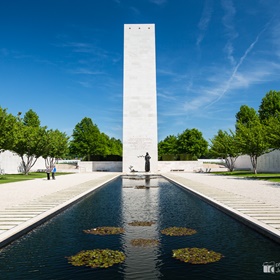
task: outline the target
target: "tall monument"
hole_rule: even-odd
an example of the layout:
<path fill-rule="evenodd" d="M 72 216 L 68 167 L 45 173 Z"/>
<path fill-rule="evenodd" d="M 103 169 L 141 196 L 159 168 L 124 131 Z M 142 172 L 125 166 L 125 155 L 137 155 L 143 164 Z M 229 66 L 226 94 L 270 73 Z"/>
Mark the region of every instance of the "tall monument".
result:
<path fill-rule="evenodd" d="M 124 24 L 124 69 L 123 92 L 123 172 L 129 172 L 133 170 L 140 172 L 144 172 L 147 167 L 145 160 L 146 152 L 151 157 L 149 161 L 150 165 L 149 171 L 154 173 L 158 171 L 157 164 L 158 156 L 157 119 L 156 79 L 155 42 L 155 24 Z"/>

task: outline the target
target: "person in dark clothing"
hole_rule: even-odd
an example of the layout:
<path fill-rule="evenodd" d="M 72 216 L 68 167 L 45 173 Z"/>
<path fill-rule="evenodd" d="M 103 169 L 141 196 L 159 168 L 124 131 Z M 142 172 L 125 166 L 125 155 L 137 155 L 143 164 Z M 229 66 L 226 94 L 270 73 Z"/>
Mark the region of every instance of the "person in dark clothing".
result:
<path fill-rule="evenodd" d="M 50 180 L 50 175 L 51 169 L 48 165 L 46 169 L 47 176 L 47 180 Z"/>

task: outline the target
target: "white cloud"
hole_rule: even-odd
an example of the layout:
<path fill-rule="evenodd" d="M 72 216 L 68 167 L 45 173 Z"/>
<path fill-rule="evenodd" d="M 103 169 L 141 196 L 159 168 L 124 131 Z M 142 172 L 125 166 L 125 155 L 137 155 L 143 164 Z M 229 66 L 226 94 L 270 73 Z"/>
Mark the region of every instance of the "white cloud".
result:
<path fill-rule="evenodd" d="M 78 81 L 78 85 L 79 84 L 83 87 L 87 88 L 91 88 L 91 86 L 92 88 L 91 83 L 88 82 Z"/>
<path fill-rule="evenodd" d="M 224 88 L 216 99 L 214 100 L 208 105 L 205 107 L 208 107 L 212 105 L 221 99 L 231 88 L 232 87 L 234 87 L 234 81 L 236 81 L 236 79 L 238 72 L 239 68 L 241 67 L 248 55 L 252 50 L 257 43 L 259 39 L 263 32 L 267 29 L 267 24 L 260 32 L 256 37 L 255 39 L 246 50 L 243 55 L 239 60 L 237 64 L 233 69 L 232 73 L 228 80 L 225 82 L 225 86 Z M 258 69 L 251 68 L 252 73 L 254 73 L 259 70 Z"/>
<path fill-rule="evenodd" d="M 104 74 L 103 72 L 99 71 L 94 71 L 84 68 L 79 68 L 79 69 L 72 71 L 72 73 L 77 74 L 93 75 L 97 75 Z"/>
<path fill-rule="evenodd" d="M 210 23 L 213 9 L 212 8 L 212 1 L 208 0 L 207 0 L 204 2 L 204 6 L 203 10 L 202 15 L 198 24 L 199 34 L 196 43 L 196 44 L 198 47 L 203 40 L 206 32 Z"/>
<path fill-rule="evenodd" d="M 238 37 L 238 33 L 236 32 L 234 23 L 234 19 L 236 12 L 235 8 L 233 4 L 232 0 L 222 0 L 221 2 L 225 12 L 225 14 L 222 19 L 222 22 L 224 26 L 226 31 L 226 35 L 228 38 L 228 40 L 224 48 L 224 50 L 226 53 L 229 60 L 232 65 L 235 65 L 236 62 L 233 55 L 234 51 L 233 42 L 234 39 Z"/>
<path fill-rule="evenodd" d="M 272 34 L 272 38 L 273 46 L 274 44 L 276 51 L 275 49 L 275 53 L 279 58 L 280 56 L 280 35 L 279 37 L 280 31 L 280 23 L 279 21 L 275 21 L 277 22 L 274 22 L 273 27 L 271 29 Z"/>

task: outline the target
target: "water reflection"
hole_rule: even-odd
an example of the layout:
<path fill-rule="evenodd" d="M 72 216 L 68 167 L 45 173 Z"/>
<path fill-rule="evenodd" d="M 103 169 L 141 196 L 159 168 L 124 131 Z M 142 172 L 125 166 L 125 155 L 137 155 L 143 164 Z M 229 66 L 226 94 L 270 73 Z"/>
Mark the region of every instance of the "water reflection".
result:
<path fill-rule="evenodd" d="M 123 267 L 124 275 L 124 279 L 159 279 L 160 277 L 158 256 L 159 256 L 160 249 L 158 246 L 154 247 L 136 247 L 131 245 L 131 240 L 140 238 L 149 239 L 159 239 L 159 234 L 157 225 L 159 212 L 159 190 L 158 186 L 159 182 L 157 177 L 143 176 L 137 176 L 133 177 L 122 177 L 122 213 L 125 232 L 122 238 L 123 246 L 123 250 L 127 256 Z M 150 226 L 132 226 L 128 223 L 138 221 L 155 222 Z"/>

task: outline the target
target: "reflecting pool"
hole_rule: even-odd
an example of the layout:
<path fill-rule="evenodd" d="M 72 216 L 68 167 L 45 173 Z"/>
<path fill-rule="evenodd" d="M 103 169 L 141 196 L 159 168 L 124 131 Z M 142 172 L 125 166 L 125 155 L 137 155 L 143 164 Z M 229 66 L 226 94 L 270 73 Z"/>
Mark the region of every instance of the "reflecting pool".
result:
<path fill-rule="evenodd" d="M 131 279 L 260 279 L 277 278 L 277 274 L 271 275 L 263 272 L 263 263 L 273 261 L 280 264 L 280 245 L 266 238 L 211 206 L 179 187 L 160 177 L 155 176 L 145 177 L 133 177 L 123 176 L 105 185 L 88 197 L 0 251 L 0 279 Z M 100 249 L 120 250 L 127 256 L 123 263 L 107 268 L 101 268 L 77 267 L 70 264 L 66 257 L 74 255 L 83 250 Z M 200 265 L 195 265 L 182 262 L 172 257 L 172 250 L 187 247 L 205 248 L 221 253 L 224 257 L 218 262 Z M 104 236 L 85 234 L 83 230 L 104 226 L 124 227 L 125 233 L 118 235 L 108 235 Z M 193 228 L 198 232 L 194 235 L 177 237 L 162 235 L 161 230 L 172 226 Z M 131 244 L 131 240 L 138 238 L 153 239 L 159 240 L 159 245 L 152 247 L 136 247 Z M 129 224 L 134 221 L 153 221 L 151 226 L 133 226 Z"/>

